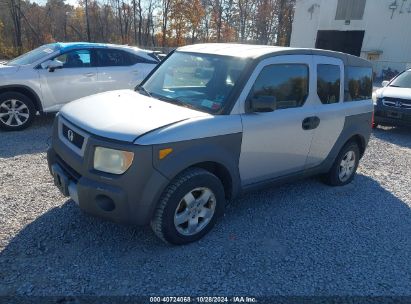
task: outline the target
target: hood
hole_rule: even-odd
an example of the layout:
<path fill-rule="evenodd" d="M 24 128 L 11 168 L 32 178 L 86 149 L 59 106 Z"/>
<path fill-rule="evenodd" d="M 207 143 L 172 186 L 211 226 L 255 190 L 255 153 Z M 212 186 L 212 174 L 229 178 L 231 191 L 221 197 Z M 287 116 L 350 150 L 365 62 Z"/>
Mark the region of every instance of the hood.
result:
<path fill-rule="evenodd" d="M 0 64 L 0 75 L 5 75 L 14 73 L 18 71 L 20 67 L 21 66 L 9 66 L 2 64 Z"/>
<path fill-rule="evenodd" d="M 405 88 L 391 87 L 387 86 L 377 90 L 376 93 L 378 98 L 389 97 L 393 98 L 406 99 L 411 99 L 411 89 L 409 88 Z"/>
<path fill-rule="evenodd" d="M 132 142 L 138 137 L 153 130 L 178 122 L 191 118 L 198 117 L 211 116 L 209 114 L 175 105 L 142 95 L 131 90 L 120 90 L 118 91 L 111 91 L 82 98 L 67 104 L 61 109 L 60 114 L 69 121 L 88 132 L 100 136 L 117 140 Z"/>

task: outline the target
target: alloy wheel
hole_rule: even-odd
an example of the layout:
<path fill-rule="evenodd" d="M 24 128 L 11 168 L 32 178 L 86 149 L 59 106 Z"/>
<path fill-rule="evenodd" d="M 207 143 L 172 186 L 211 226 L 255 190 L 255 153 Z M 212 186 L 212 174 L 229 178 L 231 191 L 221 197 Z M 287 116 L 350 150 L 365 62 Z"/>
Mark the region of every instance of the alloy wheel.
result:
<path fill-rule="evenodd" d="M 180 234 L 187 236 L 194 235 L 198 233 L 206 227 L 213 217 L 216 205 L 216 199 L 214 193 L 209 188 L 202 187 L 196 188 L 187 193 L 180 201 L 175 212 L 174 219 L 174 223 L 175 227 Z"/>
<path fill-rule="evenodd" d="M 356 161 L 355 157 L 355 152 L 350 150 L 344 156 L 341 161 L 339 168 L 339 179 L 343 182 L 347 181 L 350 177 L 351 177 L 355 170 Z"/>
<path fill-rule="evenodd" d="M 0 118 L 1 122 L 7 126 L 12 127 L 18 127 L 24 125 L 28 120 L 30 116 L 30 112 L 26 104 L 19 100 L 15 99 L 10 99 L 2 102 L 0 106 Z"/>

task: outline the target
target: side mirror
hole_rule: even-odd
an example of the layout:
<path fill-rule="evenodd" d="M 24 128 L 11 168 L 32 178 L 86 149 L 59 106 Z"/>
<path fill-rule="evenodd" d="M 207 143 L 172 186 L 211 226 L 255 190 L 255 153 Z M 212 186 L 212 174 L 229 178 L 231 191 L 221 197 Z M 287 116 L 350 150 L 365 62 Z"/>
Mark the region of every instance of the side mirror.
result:
<path fill-rule="evenodd" d="M 390 81 L 384 80 L 386 81 L 382 81 L 382 86 L 385 87 L 389 84 Z"/>
<path fill-rule="evenodd" d="M 276 108 L 276 97 L 274 96 L 260 95 L 262 96 L 258 96 L 251 98 L 250 103 L 250 108 L 251 112 L 271 112 L 275 110 Z"/>
<path fill-rule="evenodd" d="M 47 60 L 41 64 L 41 67 L 44 69 L 48 69 L 50 73 L 51 72 L 54 72 L 55 69 L 61 69 L 63 67 L 63 63 L 59 61 L 53 60 Z"/>

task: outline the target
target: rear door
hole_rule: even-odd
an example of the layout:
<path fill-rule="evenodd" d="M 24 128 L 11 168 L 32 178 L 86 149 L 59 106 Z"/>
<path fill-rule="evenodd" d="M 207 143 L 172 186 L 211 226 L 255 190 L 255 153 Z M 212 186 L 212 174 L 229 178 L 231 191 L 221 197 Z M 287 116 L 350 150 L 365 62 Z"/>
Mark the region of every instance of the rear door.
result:
<path fill-rule="evenodd" d="M 97 70 L 94 65 L 92 53 L 91 49 L 83 49 L 81 50 L 72 50 L 57 56 L 53 59 L 63 63 L 63 67 L 60 69 L 56 69 L 52 72 L 47 69 L 39 69 L 39 74 L 43 98 L 50 101 L 51 107 L 47 109 L 50 111 L 57 111 L 63 104 L 82 97 L 94 94 L 100 92 L 97 83 Z"/>
<path fill-rule="evenodd" d="M 315 94 L 313 94 L 313 102 L 316 114 L 320 122 L 314 133 L 309 155 L 308 156 L 306 166 L 308 168 L 317 166 L 326 158 L 334 145 L 343 129 L 345 120 L 347 105 L 343 103 L 344 97 L 344 65 L 341 59 L 323 56 L 313 56 L 313 61 L 315 66 L 312 72 L 312 77 L 314 77 L 316 83 Z"/>
<path fill-rule="evenodd" d="M 142 81 L 152 68 L 147 67 L 136 59 L 134 55 L 129 52 L 123 50 L 106 48 L 96 50 L 98 66 L 98 80 L 101 91 L 105 91 L 123 89 L 133 89 Z"/>

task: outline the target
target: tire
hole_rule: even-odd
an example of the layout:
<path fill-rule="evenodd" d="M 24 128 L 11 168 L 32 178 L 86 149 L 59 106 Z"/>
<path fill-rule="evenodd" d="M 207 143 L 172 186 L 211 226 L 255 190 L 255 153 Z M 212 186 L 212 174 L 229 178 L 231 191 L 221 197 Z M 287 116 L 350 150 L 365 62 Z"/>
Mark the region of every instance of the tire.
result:
<path fill-rule="evenodd" d="M 157 236 L 166 243 L 177 245 L 187 244 L 199 240 L 213 228 L 218 217 L 222 215 L 225 207 L 225 198 L 223 185 L 219 179 L 213 174 L 203 169 L 197 168 L 190 168 L 179 174 L 168 186 L 162 195 L 160 199 L 151 222 L 152 229 Z"/>
<path fill-rule="evenodd" d="M 30 126 L 34 119 L 36 112 L 34 105 L 30 98 L 23 94 L 16 92 L 7 92 L 0 95 L 0 129 L 11 131 L 15 131 L 22 130 Z"/>
<path fill-rule="evenodd" d="M 357 143 L 353 141 L 350 141 L 342 148 L 334 162 L 334 163 L 329 172 L 323 176 L 323 181 L 327 184 L 333 186 L 341 186 L 345 185 L 349 183 L 354 179 L 356 171 L 358 167 L 360 156 L 359 147 Z M 346 174 L 343 173 L 344 169 Z"/>

